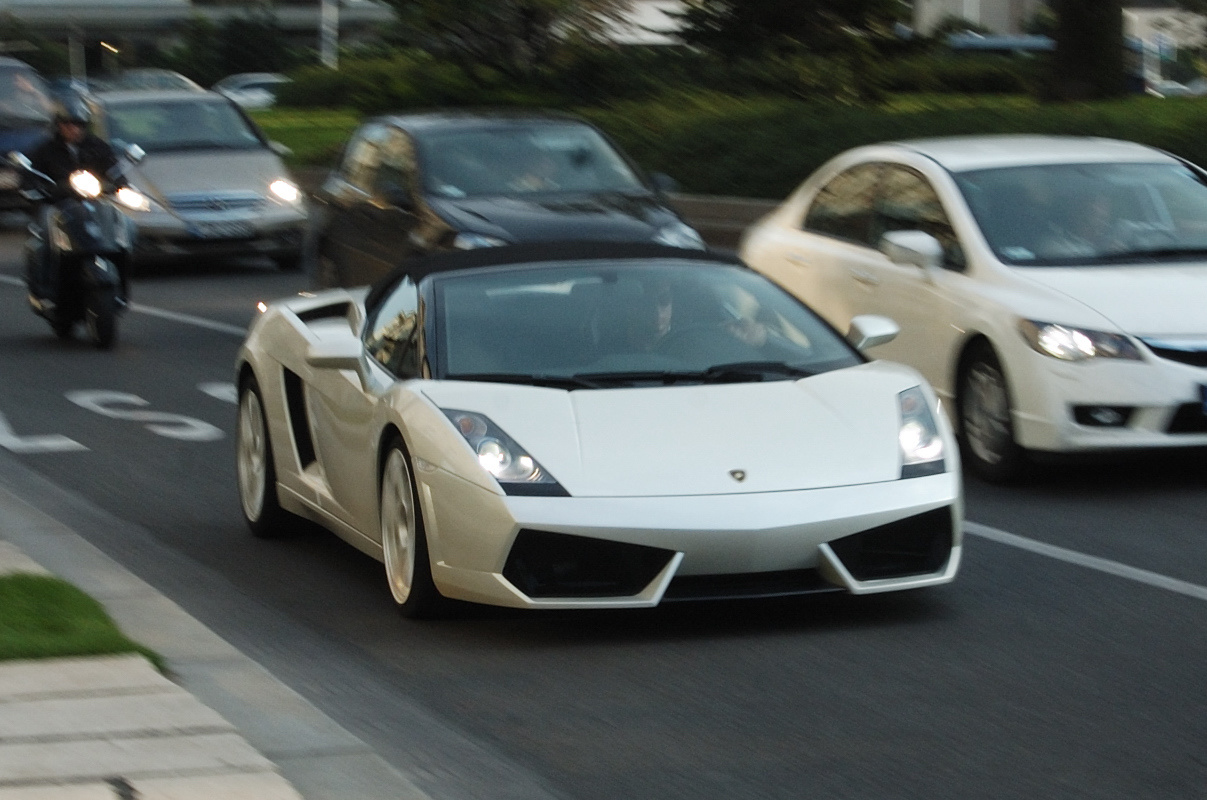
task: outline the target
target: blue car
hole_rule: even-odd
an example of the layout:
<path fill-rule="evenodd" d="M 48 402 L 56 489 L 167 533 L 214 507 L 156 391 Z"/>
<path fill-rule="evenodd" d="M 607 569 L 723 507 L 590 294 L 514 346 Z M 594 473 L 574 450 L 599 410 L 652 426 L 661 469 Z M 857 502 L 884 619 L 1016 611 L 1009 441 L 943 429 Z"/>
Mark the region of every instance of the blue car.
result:
<path fill-rule="evenodd" d="M 0 57 L 0 155 L 15 151 L 29 153 L 48 136 L 53 110 L 53 105 L 47 86 L 37 72 L 23 62 L 12 58 Z M 20 195 L 21 177 L 16 169 L 4 163 L 0 165 L 0 211 L 27 207 L 28 201 Z"/>

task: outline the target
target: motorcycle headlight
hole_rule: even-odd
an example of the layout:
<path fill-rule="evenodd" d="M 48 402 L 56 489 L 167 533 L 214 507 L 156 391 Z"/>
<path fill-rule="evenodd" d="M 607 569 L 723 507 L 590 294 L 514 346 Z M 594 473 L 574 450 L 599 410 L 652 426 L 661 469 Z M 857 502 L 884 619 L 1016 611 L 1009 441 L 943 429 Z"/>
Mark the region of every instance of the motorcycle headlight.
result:
<path fill-rule="evenodd" d="M 1130 338 L 1122 334 L 1077 328 L 1058 324 L 1023 319 L 1019 324 L 1020 331 L 1027 343 L 1039 353 L 1062 360 L 1071 361 L 1082 361 L 1094 358 L 1112 358 L 1130 360 L 1142 360 L 1142 355 Z"/>
<path fill-rule="evenodd" d="M 142 212 L 146 212 L 150 211 L 152 205 L 150 199 L 137 190 L 130 187 L 121 187 L 116 193 L 116 199 L 125 207 L 132 210 Z"/>
<path fill-rule="evenodd" d="M 476 233 L 463 232 L 457 234 L 453 241 L 452 245 L 456 249 L 468 250 L 489 247 L 503 246 L 509 244 L 504 240 L 499 238 Z"/>
<path fill-rule="evenodd" d="M 684 249 L 697 249 L 702 250 L 706 249 L 706 245 L 700 234 L 692 227 L 680 221 L 676 221 L 662 227 L 654 237 L 656 243 Z"/>
<path fill-rule="evenodd" d="M 102 189 L 100 181 L 97 177 L 90 172 L 85 170 L 78 170 L 71 173 L 68 180 L 71 187 L 80 197 L 87 199 L 97 198 L 101 193 Z"/>
<path fill-rule="evenodd" d="M 298 187 L 291 182 L 283 179 L 278 179 L 269 184 L 269 189 L 272 194 L 279 199 L 287 203 L 295 204 L 300 203 L 301 193 Z"/>
<path fill-rule="evenodd" d="M 496 479 L 507 494 L 518 495 L 550 495 L 567 496 L 566 491 L 538 462 L 488 418 L 478 413 L 449 409 L 441 409 L 474 451 L 480 464 Z"/>
<path fill-rule="evenodd" d="M 921 387 L 914 387 L 899 393 L 898 398 L 901 420 L 899 431 L 899 443 L 902 456 L 902 479 L 918 477 L 940 473 L 946 470 L 944 458 L 944 442 Z"/>

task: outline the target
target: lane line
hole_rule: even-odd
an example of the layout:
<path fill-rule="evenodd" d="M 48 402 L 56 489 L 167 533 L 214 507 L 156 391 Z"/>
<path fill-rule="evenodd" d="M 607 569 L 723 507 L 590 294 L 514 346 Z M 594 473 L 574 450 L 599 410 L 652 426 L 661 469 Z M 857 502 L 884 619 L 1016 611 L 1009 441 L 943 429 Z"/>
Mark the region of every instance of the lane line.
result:
<path fill-rule="evenodd" d="M 966 533 L 1048 557 L 1194 598 L 1207 601 L 1207 587 L 1176 579 L 1154 572 L 1129 566 L 1125 564 L 1037 541 L 973 522 L 965 522 L 964 529 Z"/>
<path fill-rule="evenodd" d="M 143 305 L 138 303 L 131 303 L 130 311 L 211 330 L 234 335 L 243 338 L 247 332 L 246 328 L 219 322 L 191 315 Z M 24 280 L 10 276 L 0 275 L 0 282 L 24 288 Z"/>

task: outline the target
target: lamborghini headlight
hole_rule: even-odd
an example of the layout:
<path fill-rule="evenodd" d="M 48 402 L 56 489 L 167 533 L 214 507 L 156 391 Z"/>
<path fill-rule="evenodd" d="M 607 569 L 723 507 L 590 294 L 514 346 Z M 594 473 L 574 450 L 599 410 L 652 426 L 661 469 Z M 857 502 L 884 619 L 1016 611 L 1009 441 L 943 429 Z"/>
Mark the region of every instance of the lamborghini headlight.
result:
<path fill-rule="evenodd" d="M 1027 343 L 1037 352 L 1055 358 L 1068 361 L 1082 361 L 1094 358 L 1112 358 L 1130 360 L 1142 360 L 1142 355 L 1130 338 L 1122 334 L 1077 328 L 1058 324 L 1023 319 L 1019 324 L 1019 329 Z"/>
<path fill-rule="evenodd" d="M 95 175 L 86 170 L 76 170 L 69 175 L 68 181 L 73 190 L 81 197 L 87 199 L 97 198 L 101 193 L 102 189 L 100 181 Z"/>
<path fill-rule="evenodd" d="M 918 477 L 945 472 L 944 451 L 944 442 L 921 387 L 914 387 L 899 393 L 898 398 L 901 420 L 898 439 L 902 456 L 902 479 Z"/>
<path fill-rule="evenodd" d="M 442 409 L 457 430 L 464 437 L 476 454 L 479 464 L 493 476 L 508 494 L 566 495 L 565 491 L 556 480 L 543 469 L 538 462 L 486 416 L 472 412 L 449 409 Z"/>

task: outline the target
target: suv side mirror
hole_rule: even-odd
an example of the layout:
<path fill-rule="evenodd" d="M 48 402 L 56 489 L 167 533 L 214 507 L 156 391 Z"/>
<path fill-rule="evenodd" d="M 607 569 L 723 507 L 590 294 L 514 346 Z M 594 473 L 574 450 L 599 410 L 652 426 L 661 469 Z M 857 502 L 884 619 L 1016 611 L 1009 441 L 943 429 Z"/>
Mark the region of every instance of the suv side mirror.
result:
<path fill-rule="evenodd" d="M 661 172 L 652 172 L 649 176 L 656 190 L 661 193 L 666 194 L 675 193 L 681 190 L 681 184 L 671 176 Z"/>
<path fill-rule="evenodd" d="M 268 144 L 269 149 L 278 156 L 284 158 L 293 154 L 293 150 L 283 143 L 275 141 L 270 141 Z"/>
<path fill-rule="evenodd" d="M 137 144 L 130 144 L 125 146 L 124 152 L 128 159 L 134 164 L 138 164 L 146 157 L 146 151 Z"/>
<path fill-rule="evenodd" d="M 900 264 L 911 264 L 925 270 L 942 268 L 944 256 L 943 247 L 937 239 L 924 231 L 916 230 L 886 232 L 880 239 L 879 248 L 892 262 Z"/>

